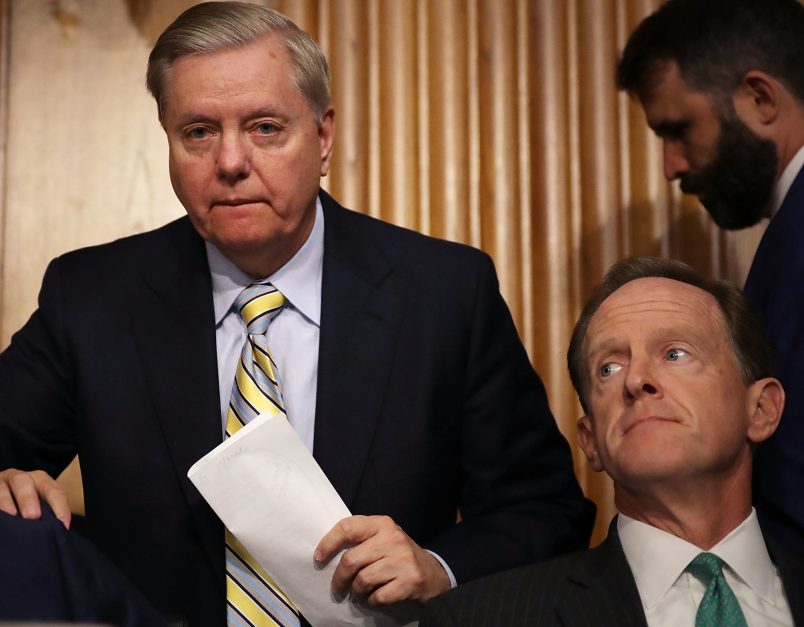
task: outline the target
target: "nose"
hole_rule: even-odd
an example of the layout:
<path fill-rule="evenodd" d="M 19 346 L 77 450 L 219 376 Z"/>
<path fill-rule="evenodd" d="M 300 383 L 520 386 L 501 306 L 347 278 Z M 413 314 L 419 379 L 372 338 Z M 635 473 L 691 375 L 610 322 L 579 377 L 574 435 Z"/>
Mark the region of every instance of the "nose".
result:
<path fill-rule="evenodd" d="M 231 184 L 248 177 L 251 170 L 251 159 L 249 147 L 246 141 L 239 134 L 232 133 L 228 134 L 224 134 L 219 145 L 218 153 L 216 159 L 216 169 L 220 178 Z"/>
<path fill-rule="evenodd" d="M 648 359 L 636 359 L 632 358 L 625 377 L 625 388 L 624 392 L 627 399 L 633 401 L 641 399 L 646 397 L 657 396 L 661 395 L 661 387 L 650 363 Z"/>
<path fill-rule="evenodd" d="M 667 179 L 671 181 L 681 177 L 689 171 L 689 164 L 680 145 L 677 141 L 664 140 L 663 145 L 663 155 L 664 173 Z"/>

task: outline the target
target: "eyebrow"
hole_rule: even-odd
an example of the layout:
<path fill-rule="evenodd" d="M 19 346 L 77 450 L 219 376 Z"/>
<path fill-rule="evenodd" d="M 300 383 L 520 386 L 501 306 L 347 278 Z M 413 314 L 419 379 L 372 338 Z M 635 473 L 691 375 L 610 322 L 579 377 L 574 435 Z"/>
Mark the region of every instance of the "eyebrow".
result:
<path fill-rule="evenodd" d="M 708 340 L 707 336 L 699 332 L 693 326 L 683 325 L 684 326 L 664 327 L 658 327 L 650 331 L 649 342 L 681 341 L 699 344 Z M 608 352 L 617 353 L 631 352 L 624 349 L 623 345 L 624 341 L 617 337 L 609 337 L 590 345 L 587 354 L 587 358 L 593 358 L 598 356 L 599 354 Z"/>
<path fill-rule="evenodd" d="M 178 118 L 177 123 L 179 127 L 194 123 L 216 124 L 219 121 L 217 117 L 198 112 L 190 111 Z M 280 113 L 276 107 L 270 105 L 251 110 L 245 115 L 243 119 L 248 120 L 264 117 L 273 117 L 285 121 L 288 119 L 289 115 Z"/>
<path fill-rule="evenodd" d="M 686 120 L 663 120 L 655 124 L 651 124 L 650 127 L 657 136 L 662 137 L 679 137 L 690 126 L 690 122 Z"/>
<path fill-rule="evenodd" d="M 622 347 L 624 342 L 618 338 L 608 338 L 600 342 L 598 342 L 589 346 L 587 353 L 587 358 L 592 360 L 602 353 L 606 353 L 610 352 L 615 353 L 624 352 Z"/>

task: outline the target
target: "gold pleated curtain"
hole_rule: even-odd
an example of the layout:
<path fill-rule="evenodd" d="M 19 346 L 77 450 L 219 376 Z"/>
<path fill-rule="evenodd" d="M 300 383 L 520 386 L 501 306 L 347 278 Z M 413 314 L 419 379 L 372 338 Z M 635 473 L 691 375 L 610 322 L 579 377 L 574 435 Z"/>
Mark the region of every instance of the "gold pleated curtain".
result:
<path fill-rule="evenodd" d="M 346 206 L 434 236 L 470 244 L 488 252 L 495 260 L 503 292 L 533 363 L 545 382 L 558 424 L 572 445 L 579 481 L 599 508 L 597 540 L 613 514 L 610 483 L 603 476 L 590 471 L 576 444 L 575 423 L 581 413 L 566 372 L 565 353 L 571 328 L 586 296 L 612 262 L 631 254 L 654 254 L 684 259 L 707 274 L 742 282 L 759 233 L 725 236 L 713 228 L 707 215 L 662 177 L 661 147 L 648 131 L 640 108 L 613 88 L 613 75 L 619 50 L 635 25 L 661 2 L 657 0 L 278 0 L 263 3 L 287 14 L 319 41 L 331 64 L 336 126 L 336 145 L 332 170 L 323 185 Z M 109 28 L 110 4 L 125 3 L 125 16 L 145 51 L 165 25 L 192 2 L 181 0 L 12 0 L 10 27 L 12 39 L 11 76 L 30 76 L 30 68 L 14 66 L 48 50 L 28 51 L 14 15 L 28 15 L 38 1 L 43 20 L 59 19 L 58 30 L 70 36 L 49 45 L 74 47 L 95 28 Z M 14 247 L 24 247 L 25 230 L 15 225 L 31 218 L 28 208 L 41 187 L 33 184 L 15 193 L 12 170 L 2 207 L 8 241 L 4 241 L 3 342 L 33 308 L 37 285 L 16 284 Z M 153 226 L 166 220 L 131 206 L 121 219 L 120 231 Z M 49 244 L 34 261 L 38 278 L 48 257 L 89 242 L 77 236 Z M 15 146 L 25 147 L 22 127 L 5 120 L 4 129 L 14 129 L 6 158 L 13 163 Z M 110 226 L 86 239 L 104 240 L 118 235 Z M 92 211 L 83 205 L 73 219 L 93 223 Z M 158 161 L 144 171 L 161 172 L 165 167 L 163 146 Z M 96 211 L 107 221 L 108 203 Z M 14 110 L 14 82 L 10 82 L 11 102 Z"/>

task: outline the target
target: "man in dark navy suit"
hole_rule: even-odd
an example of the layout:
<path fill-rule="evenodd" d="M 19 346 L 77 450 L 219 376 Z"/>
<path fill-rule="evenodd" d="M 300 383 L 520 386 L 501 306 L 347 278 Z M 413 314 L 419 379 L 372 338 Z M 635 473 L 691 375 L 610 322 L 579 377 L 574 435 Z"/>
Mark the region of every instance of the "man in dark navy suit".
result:
<path fill-rule="evenodd" d="M 663 141 L 665 173 L 668 179 L 679 179 L 683 192 L 697 195 L 717 224 L 726 229 L 743 229 L 767 217 L 771 221 L 758 248 L 744 290 L 762 320 L 773 344 L 775 372 L 788 392 L 784 418 L 776 435 L 757 449 L 754 478 L 754 500 L 765 531 L 786 547 L 804 551 L 804 381 L 804 155 L 804 5 L 795 0 L 670 0 L 640 24 L 628 41 L 618 67 L 618 86 L 639 97 L 649 125 Z"/>
<path fill-rule="evenodd" d="M 708 625 L 804 625 L 804 562 L 766 541 L 751 502 L 752 449 L 775 432 L 784 404 L 784 391 L 771 372 L 770 346 L 758 319 L 739 290 L 725 283 L 708 281 L 680 262 L 650 258 L 636 258 L 616 263 L 584 309 L 574 330 L 568 354 L 570 373 L 586 415 L 578 421 L 578 439 L 592 467 L 613 477 L 618 515 L 612 523 L 606 540 L 598 547 L 473 581 L 434 599 L 427 607 L 420 627 L 542 626 L 593 627 Z"/>
<path fill-rule="evenodd" d="M 549 410 L 545 392 L 518 337 L 488 255 L 465 246 L 436 240 L 345 209 L 319 187 L 333 154 L 334 122 L 327 62 L 314 41 L 284 16 L 260 5 L 216 1 L 190 7 L 159 37 L 149 58 L 148 81 L 168 141 L 171 181 L 189 216 L 154 231 L 54 259 L 43 280 L 38 309 L 0 357 L 0 470 L 0 510 L 36 518 L 40 493 L 65 520 L 68 515 L 51 479 L 79 452 L 84 482 L 88 535 L 168 618 L 200 625 L 241 624 L 238 612 L 252 612 L 269 623 L 281 613 L 285 624 L 300 624 L 281 595 L 271 593 L 259 569 L 239 565 L 248 557 L 224 544 L 224 527 L 185 475 L 192 464 L 220 443 L 231 416 L 257 397 L 232 394 L 236 371 L 238 392 L 249 386 L 244 367 L 253 365 L 252 341 L 264 342 L 275 366 L 253 380 L 271 378 L 282 411 L 354 515 L 337 524 L 310 553 L 310 563 L 330 561 L 343 547 L 332 582 L 337 593 L 350 591 L 380 605 L 408 599 L 421 602 L 460 582 L 586 545 L 594 512 L 574 478 L 570 451 Z M 268 327 L 253 340 L 236 301 L 265 288 L 284 297 Z"/>

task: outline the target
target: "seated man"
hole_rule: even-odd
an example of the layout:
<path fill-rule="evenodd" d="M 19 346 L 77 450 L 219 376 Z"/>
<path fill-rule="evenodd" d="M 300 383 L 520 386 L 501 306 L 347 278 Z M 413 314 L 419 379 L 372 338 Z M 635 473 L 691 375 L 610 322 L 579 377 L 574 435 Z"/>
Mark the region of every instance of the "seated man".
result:
<path fill-rule="evenodd" d="M 707 281 L 683 263 L 660 259 L 636 258 L 616 263 L 583 311 L 573 333 L 567 357 L 572 380 L 586 414 L 578 422 L 578 440 L 594 470 L 605 470 L 614 480 L 616 506 L 620 513 L 610 526 L 608 537 L 600 546 L 478 580 L 440 596 L 429 605 L 420 626 L 437 625 L 620 625 L 804 625 L 804 562 L 768 549 L 751 503 L 752 448 L 775 432 L 784 404 L 784 390 L 771 374 L 771 352 L 764 331 L 738 289 L 724 283 Z"/>

